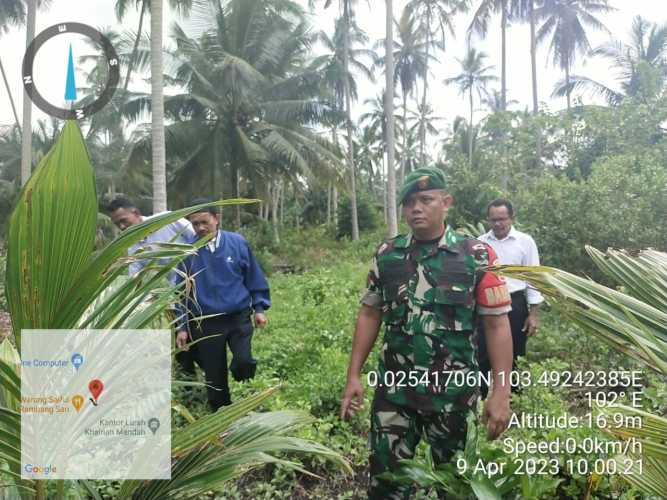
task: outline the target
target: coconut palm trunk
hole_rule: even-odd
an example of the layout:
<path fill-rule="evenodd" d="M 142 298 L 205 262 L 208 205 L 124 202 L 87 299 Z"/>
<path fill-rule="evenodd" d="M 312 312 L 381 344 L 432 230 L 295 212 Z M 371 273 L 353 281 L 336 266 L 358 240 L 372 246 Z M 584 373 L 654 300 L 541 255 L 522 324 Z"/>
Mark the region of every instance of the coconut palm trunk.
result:
<path fill-rule="evenodd" d="M 472 88 L 471 86 L 469 93 L 470 117 L 468 136 L 468 152 L 469 164 L 472 168 L 473 143 L 473 135 L 474 131 L 473 122 L 473 95 Z"/>
<path fill-rule="evenodd" d="M 327 186 L 327 204 L 326 223 L 328 226 L 331 222 L 331 213 L 332 191 L 332 183 L 330 180 Z"/>
<path fill-rule="evenodd" d="M 503 0 L 501 7 L 501 110 L 506 111 L 507 99 L 506 72 L 507 59 L 506 61 L 506 41 L 507 19 L 507 0 Z"/>
<path fill-rule="evenodd" d="M 333 224 L 336 231 L 338 227 L 338 192 L 335 180 L 332 185 L 332 214 Z M 338 139 L 338 134 L 335 125 L 332 129 L 332 139 L 336 150 L 340 152 L 340 145 Z"/>
<path fill-rule="evenodd" d="M 386 79 L 385 108 L 387 143 L 387 195 L 388 225 L 387 229 L 389 237 L 394 237 L 398 232 L 398 228 L 396 208 L 396 180 L 394 164 L 395 151 L 394 116 L 394 77 L 393 36 L 393 4 L 392 0 L 386 0 L 386 35 L 385 39 Z"/>
<path fill-rule="evenodd" d="M 276 179 L 273 183 L 271 190 L 271 216 L 273 228 L 273 237 L 276 244 L 280 244 L 279 228 L 278 230 L 279 222 L 279 207 L 280 191 L 281 189 L 280 184 L 280 180 Z"/>
<path fill-rule="evenodd" d="M 334 183 L 332 191 L 332 208 L 333 224 L 336 229 L 338 226 L 338 192 L 337 187 Z"/>
<path fill-rule="evenodd" d="M 240 173 L 239 162 L 234 162 L 234 164 L 232 167 L 232 178 L 234 198 L 240 198 Z M 241 213 L 240 208 L 237 204 L 234 208 L 234 223 L 237 230 L 241 228 Z"/>
<path fill-rule="evenodd" d="M 25 185 L 31 174 L 32 153 L 31 149 L 32 145 L 32 129 L 31 124 L 32 116 L 32 103 L 24 87 L 23 96 L 23 118 L 21 153 L 21 185 Z M 26 48 L 31 43 L 35 35 L 36 17 L 36 8 L 37 10 L 36 0 L 26 0 L 27 11 L 26 34 Z"/>
<path fill-rule="evenodd" d="M 151 125 L 152 145 L 153 202 L 153 213 L 165 212 L 167 208 L 166 177 L 166 163 L 164 117 L 163 68 L 162 38 L 163 8 L 162 0 L 151 0 L 151 93 L 152 121 Z"/>
<path fill-rule="evenodd" d="M 128 67 L 126 76 L 123 88 L 124 91 L 127 91 L 131 75 L 138 50 L 138 46 L 140 41 L 142 32 L 144 17 L 146 10 L 146 4 L 147 0 L 143 0 L 142 2 L 137 35 L 134 43 L 133 48 L 130 59 L 128 63 Z"/>
<path fill-rule="evenodd" d="M 344 0 L 344 18 L 345 22 L 344 45 L 343 55 L 344 75 L 344 84 L 347 139 L 347 154 L 348 166 L 350 174 L 350 195 L 351 217 L 352 240 L 355 241 L 359 240 L 359 231 L 357 205 L 356 186 L 355 171 L 352 130 L 350 84 L 347 76 L 349 73 L 349 48 L 350 43 L 349 39 L 350 17 L 349 0 Z"/>
<path fill-rule="evenodd" d="M 399 175 L 399 184 L 402 185 L 403 184 L 406 172 L 407 160 L 407 140 L 408 136 L 407 119 L 407 92 L 403 92 L 403 110 L 402 123 L 403 127 L 402 142 L 402 154 Z"/>
<path fill-rule="evenodd" d="M 570 112 L 571 108 L 571 96 L 570 79 L 570 75 L 569 60 L 566 59 L 565 68 L 564 67 L 565 73 L 565 77 L 567 92 L 567 109 L 568 113 Z"/>
<path fill-rule="evenodd" d="M 538 101 L 537 78 L 536 51 L 536 32 L 535 34 L 536 23 L 534 11 L 534 0 L 529 0 L 529 12 L 530 34 L 530 52 L 531 64 L 532 86 L 533 110 L 533 114 L 537 116 L 538 110 Z"/>
<path fill-rule="evenodd" d="M 531 73 L 532 81 L 533 116 L 536 116 L 539 111 L 538 101 L 537 78 L 536 51 L 536 38 L 535 27 L 536 25 L 534 11 L 534 0 L 529 0 L 529 4 L 530 42 Z M 535 166 L 539 167 L 541 163 L 542 151 L 542 142 L 541 129 L 538 127 L 536 131 L 536 151 Z"/>
<path fill-rule="evenodd" d="M 426 36 L 425 59 L 423 78 L 424 84 L 423 90 L 421 112 L 425 112 L 427 100 L 428 82 L 429 58 L 429 51 L 431 43 L 430 22 L 431 24 L 430 9 L 427 9 L 426 14 Z M 420 157 L 421 167 L 426 166 L 425 152 L 426 130 L 424 120 L 422 119 L 419 126 L 420 142 Z"/>
<path fill-rule="evenodd" d="M 17 113 L 12 93 L 7 80 L 5 70 L 0 58 L 0 71 L 2 75 L 3 80 L 9 99 L 13 114 L 15 119 L 16 125 L 20 132 L 21 128 L 19 119 Z"/>

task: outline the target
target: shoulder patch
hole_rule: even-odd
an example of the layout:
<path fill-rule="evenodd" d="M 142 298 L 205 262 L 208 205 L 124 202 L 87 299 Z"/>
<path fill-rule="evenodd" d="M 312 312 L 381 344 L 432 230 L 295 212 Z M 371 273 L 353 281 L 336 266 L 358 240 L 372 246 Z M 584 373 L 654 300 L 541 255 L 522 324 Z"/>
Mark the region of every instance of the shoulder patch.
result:
<path fill-rule="evenodd" d="M 488 246 L 484 243 L 477 239 L 468 237 L 464 237 L 463 242 L 464 247 L 467 253 L 476 254 L 481 251 L 487 250 Z"/>

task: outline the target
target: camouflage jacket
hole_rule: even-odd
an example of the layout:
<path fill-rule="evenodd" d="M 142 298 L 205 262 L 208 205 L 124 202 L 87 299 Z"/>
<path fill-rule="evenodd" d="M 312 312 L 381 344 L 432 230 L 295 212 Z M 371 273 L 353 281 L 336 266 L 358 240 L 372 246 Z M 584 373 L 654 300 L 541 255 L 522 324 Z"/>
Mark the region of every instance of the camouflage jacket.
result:
<path fill-rule="evenodd" d="M 377 395 L 393 403 L 424 411 L 450 411 L 468 406 L 477 393 L 477 384 L 460 383 L 467 372 L 477 372 L 475 325 L 476 314 L 504 314 L 512 308 L 506 285 L 495 275 L 483 269 L 496 261 L 495 253 L 488 245 L 460 235 L 448 227 L 441 239 L 430 244 L 417 243 L 411 235 L 401 235 L 381 245 L 374 256 L 367 283 L 368 289 L 362 300 L 364 304 L 381 309 L 385 329 L 376 381 L 369 378 L 369 382 L 377 387 Z M 455 383 L 449 374 L 458 371 Z"/>

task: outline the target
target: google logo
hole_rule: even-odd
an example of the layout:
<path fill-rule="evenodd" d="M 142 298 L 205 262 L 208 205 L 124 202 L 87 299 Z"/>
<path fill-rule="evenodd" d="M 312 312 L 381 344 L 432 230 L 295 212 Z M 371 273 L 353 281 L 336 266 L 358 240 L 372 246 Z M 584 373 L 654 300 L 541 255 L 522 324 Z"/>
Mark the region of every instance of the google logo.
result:
<path fill-rule="evenodd" d="M 53 472 L 53 473 L 57 472 L 56 467 L 52 465 L 49 465 L 45 467 L 41 467 L 36 465 L 28 464 L 24 466 L 25 473 L 38 474 L 42 474 L 46 476 Z"/>

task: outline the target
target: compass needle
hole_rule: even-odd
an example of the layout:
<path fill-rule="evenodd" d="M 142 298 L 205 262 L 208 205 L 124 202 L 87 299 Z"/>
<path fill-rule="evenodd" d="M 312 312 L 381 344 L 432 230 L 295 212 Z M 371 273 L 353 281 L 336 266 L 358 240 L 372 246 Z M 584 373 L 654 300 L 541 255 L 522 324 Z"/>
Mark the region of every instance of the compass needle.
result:
<path fill-rule="evenodd" d="M 65 100 L 75 102 L 77 99 L 74 66 L 73 61 L 72 45 L 70 43 L 69 48 L 69 52 L 67 68 L 66 88 L 65 93 Z"/>

